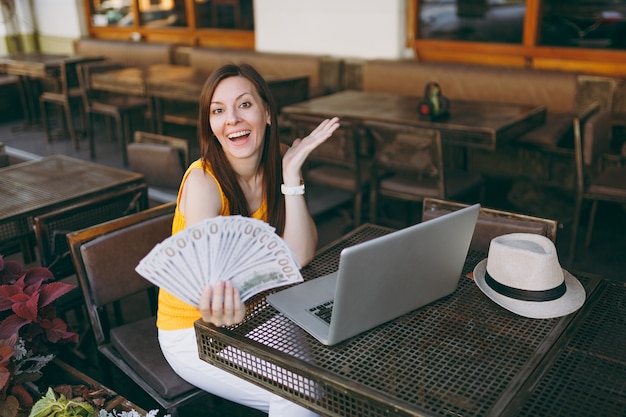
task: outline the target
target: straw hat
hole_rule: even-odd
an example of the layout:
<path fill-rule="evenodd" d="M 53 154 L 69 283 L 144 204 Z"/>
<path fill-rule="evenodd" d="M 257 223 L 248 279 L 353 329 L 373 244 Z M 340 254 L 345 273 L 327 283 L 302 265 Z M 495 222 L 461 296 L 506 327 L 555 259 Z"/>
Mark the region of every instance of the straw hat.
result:
<path fill-rule="evenodd" d="M 474 270 L 474 279 L 479 288 L 490 298 L 499 305 L 519 315 L 532 318 L 550 318 L 564 316 L 577 310 L 583 305 L 586 295 L 582 284 L 566 270 L 561 268 L 553 242 L 545 236 L 526 233 L 513 233 L 496 237 L 491 241 L 487 258 L 478 263 Z"/>

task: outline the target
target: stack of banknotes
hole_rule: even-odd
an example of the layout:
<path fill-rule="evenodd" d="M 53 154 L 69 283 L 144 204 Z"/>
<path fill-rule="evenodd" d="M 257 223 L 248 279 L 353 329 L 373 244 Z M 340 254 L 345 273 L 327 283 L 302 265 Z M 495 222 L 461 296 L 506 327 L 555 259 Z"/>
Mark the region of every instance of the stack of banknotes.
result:
<path fill-rule="evenodd" d="M 275 233 L 275 229 L 264 221 L 242 216 L 218 216 L 191 226 L 157 244 L 137 265 L 136 271 L 147 280 L 191 305 L 198 306 L 203 288 L 216 282 L 230 280 L 239 291 L 243 301 L 262 291 L 303 281 L 299 266 L 292 251 L 284 240 Z"/>

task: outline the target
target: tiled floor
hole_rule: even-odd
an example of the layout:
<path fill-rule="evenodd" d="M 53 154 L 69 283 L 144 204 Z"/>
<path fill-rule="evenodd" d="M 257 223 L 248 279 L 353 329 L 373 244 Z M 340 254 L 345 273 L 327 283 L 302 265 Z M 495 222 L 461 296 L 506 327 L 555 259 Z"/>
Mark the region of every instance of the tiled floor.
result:
<path fill-rule="evenodd" d="M 584 213 L 575 264 L 572 269 L 601 275 L 610 280 L 626 282 L 626 208 L 616 204 L 601 204 L 596 221 L 592 245 L 585 249 L 583 244 L 588 212 Z M 563 223 L 557 233 L 557 249 L 563 265 L 568 256 L 571 231 L 572 200 L 570 196 L 533 188 L 527 184 L 523 187 L 509 182 L 492 179 L 488 182 L 485 205 L 490 207 L 547 217 L 555 218 Z M 0 139 L 12 154 L 27 153 L 42 156 L 59 153 L 81 158 L 88 159 L 88 151 L 85 141 L 80 151 L 74 151 L 68 138 L 57 138 L 48 144 L 41 129 L 23 126 L 21 121 L 6 121 L 0 124 Z M 326 245 L 351 229 L 349 218 L 350 204 L 345 204 L 315 217 L 320 236 L 319 247 Z M 197 409 L 186 412 L 183 417 L 199 415 L 201 409 L 202 415 L 219 416 L 255 416 L 260 414 L 219 399 L 211 399 L 208 403 L 200 404 Z M 97 141 L 96 162 L 123 169 L 119 143 L 109 141 L 105 136 L 106 129 L 102 128 L 98 134 Z M 129 384 L 120 384 L 124 388 L 114 387 L 145 408 L 151 408 L 150 401 L 143 397 Z M 197 156 L 197 148 L 195 133 L 192 129 L 183 130 L 171 128 L 167 133 L 188 139 L 192 150 L 191 159 Z M 400 204 L 391 204 L 387 206 L 389 215 L 402 219 L 406 209 Z M 523 189 L 534 192 L 534 202 L 526 207 L 521 206 L 523 201 L 530 201 L 526 196 L 510 194 Z M 88 340 L 83 347 L 90 355 L 94 354 Z M 322 199 L 314 203 L 325 204 L 323 192 L 316 197 Z M 86 370 L 94 372 L 89 366 L 91 362 L 84 365 Z M 418 205 L 414 210 L 422 210 Z M 537 195 L 541 198 L 537 204 Z"/>

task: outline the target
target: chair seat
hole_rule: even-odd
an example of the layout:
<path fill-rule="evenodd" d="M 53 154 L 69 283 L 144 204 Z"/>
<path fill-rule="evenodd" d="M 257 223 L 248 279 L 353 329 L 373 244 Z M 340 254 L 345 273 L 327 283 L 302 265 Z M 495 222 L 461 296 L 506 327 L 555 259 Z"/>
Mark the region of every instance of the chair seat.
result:
<path fill-rule="evenodd" d="M 592 195 L 602 195 L 602 199 L 614 198 L 620 200 L 626 200 L 626 167 L 611 167 L 602 172 L 598 177 L 596 177 L 590 185 L 586 193 Z"/>
<path fill-rule="evenodd" d="M 171 399 L 196 388 L 184 380 L 174 372 L 163 355 L 158 342 L 158 336 L 154 316 L 145 319 L 120 326 L 112 329 L 110 333 L 110 339 L 112 344 L 126 362 L 161 395 L 166 398 Z"/>
<path fill-rule="evenodd" d="M 312 168 L 307 171 L 306 176 L 307 181 L 314 183 L 323 184 L 327 186 L 347 190 L 354 190 L 356 187 L 356 179 L 353 170 L 347 167 L 343 167 L 334 165 L 323 165 L 318 167 Z M 369 182 L 369 171 L 366 167 L 361 170 L 361 182 L 364 188 Z"/>
<path fill-rule="evenodd" d="M 379 192 L 384 195 L 389 192 L 396 194 L 414 195 L 419 200 L 426 196 L 434 197 L 438 196 L 437 180 L 434 178 L 425 178 L 420 180 L 413 174 L 400 173 L 381 179 L 379 183 Z"/>
<path fill-rule="evenodd" d="M 469 190 L 475 190 L 483 186 L 484 182 L 484 178 L 480 174 L 464 171 L 447 170 L 445 175 L 446 191 L 446 197 L 455 197 L 463 194 Z"/>
<path fill-rule="evenodd" d="M 552 113 L 548 112 L 545 123 L 523 135 L 517 139 L 517 142 L 521 144 L 528 144 L 552 147 L 558 146 L 565 137 L 567 133 L 571 131 L 574 118 L 575 115 L 570 113 Z"/>
<path fill-rule="evenodd" d="M 40 99 L 47 102 L 63 104 L 65 103 L 67 98 L 64 94 L 50 91 L 46 91 L 40 95 Z M 70 99 L 75 99 L 77 100 L 81 98 L 81 91 L 78 89 L 71 89 L 68 95 Z"/>
<path fill-rule="evenodd" d="M 437 187 L 437 179 L 429 177 L 420 179 L 415 173 L 400 173 L 381 179 L 379 183 L 379 192 L 384 195 L 389 192 L 396 194 L 413 195 L 417 201 L 421 201 L 425 197 L 439 197 L 439 190 Z M 445 179 L 446 197 L 456 196 L 470 189 L 474 189 L 482 186 L 483 180 L 480 175 L 463 172 L 450 171 L 446 173 Z"/>
<path fill-rule="evenodd" d="M 147 98 L 131 96 L 118 96 L 116 97 L 110 97 L 104 100 L 92 101 L 90 104 L 90 111 L 104 114 L 115 115 L 121 112 L 137 111 L 147 109 L 148 107 L 148 103 Z"/>

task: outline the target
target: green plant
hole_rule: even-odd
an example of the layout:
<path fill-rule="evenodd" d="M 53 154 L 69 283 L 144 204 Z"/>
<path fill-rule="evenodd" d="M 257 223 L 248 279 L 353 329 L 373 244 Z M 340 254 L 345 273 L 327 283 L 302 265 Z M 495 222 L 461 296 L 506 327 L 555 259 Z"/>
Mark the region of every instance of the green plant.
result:
<path fill-rule="evenodd" d="M 139 413 L 135 410 L 118 412 L 118 411 L 107 412 L 106 410 L 100 410 L 100 411 L 97 417 L 156 417 L 158 413 L 158 410 L 152 410 L 148 412 L 145 416 Z M 163 417 L 172 417 L 168 414 Z"/>
<path fill-rule="evenodd" d="M 93 405 L 87 401 L 69 400 L 62 394 L 57 397 L 53 389 L 49 387 L 46 395 L 34 404 L 29 417 L 156 417 L 159 410 L 153 410 L 144 415 L 141 414 L 135 410 L 125 411 L 108 411 L 104 409 L 99 410 L 96 415 Z M 163 417 L 171 417 L 169 414 Z"/>
<path fill-rule="evenodd" d="M 0 417 L 16 417 L 25 409 L 32 407 L 33 399 L 30 393 L 24 388 L 23 383 L 28 381 L 33 382 L 42 377 L 42 369 L 55 355 L 55 346 L 59 343 L 78 342 L 78 334 L 68 329 L 66 322 L 57 316 L 54 301 L 74 288 L 75 286 L 56 281 L 48 268 L 35 268 L 24 270 L 20 264 L 14 261 L 6 261 L 0 254 Z"/>
<path fill-rule="evenodd" d="M 94 417 L 94 409 L 92 405 L 87 402 L 83 401 L 68 400 L 65 396 L 61 394 L 57 397 L 53 389 L 49 387 L 46 395 L 36 402 L 33 406 L 29 415 L 29 417 Z"/>

